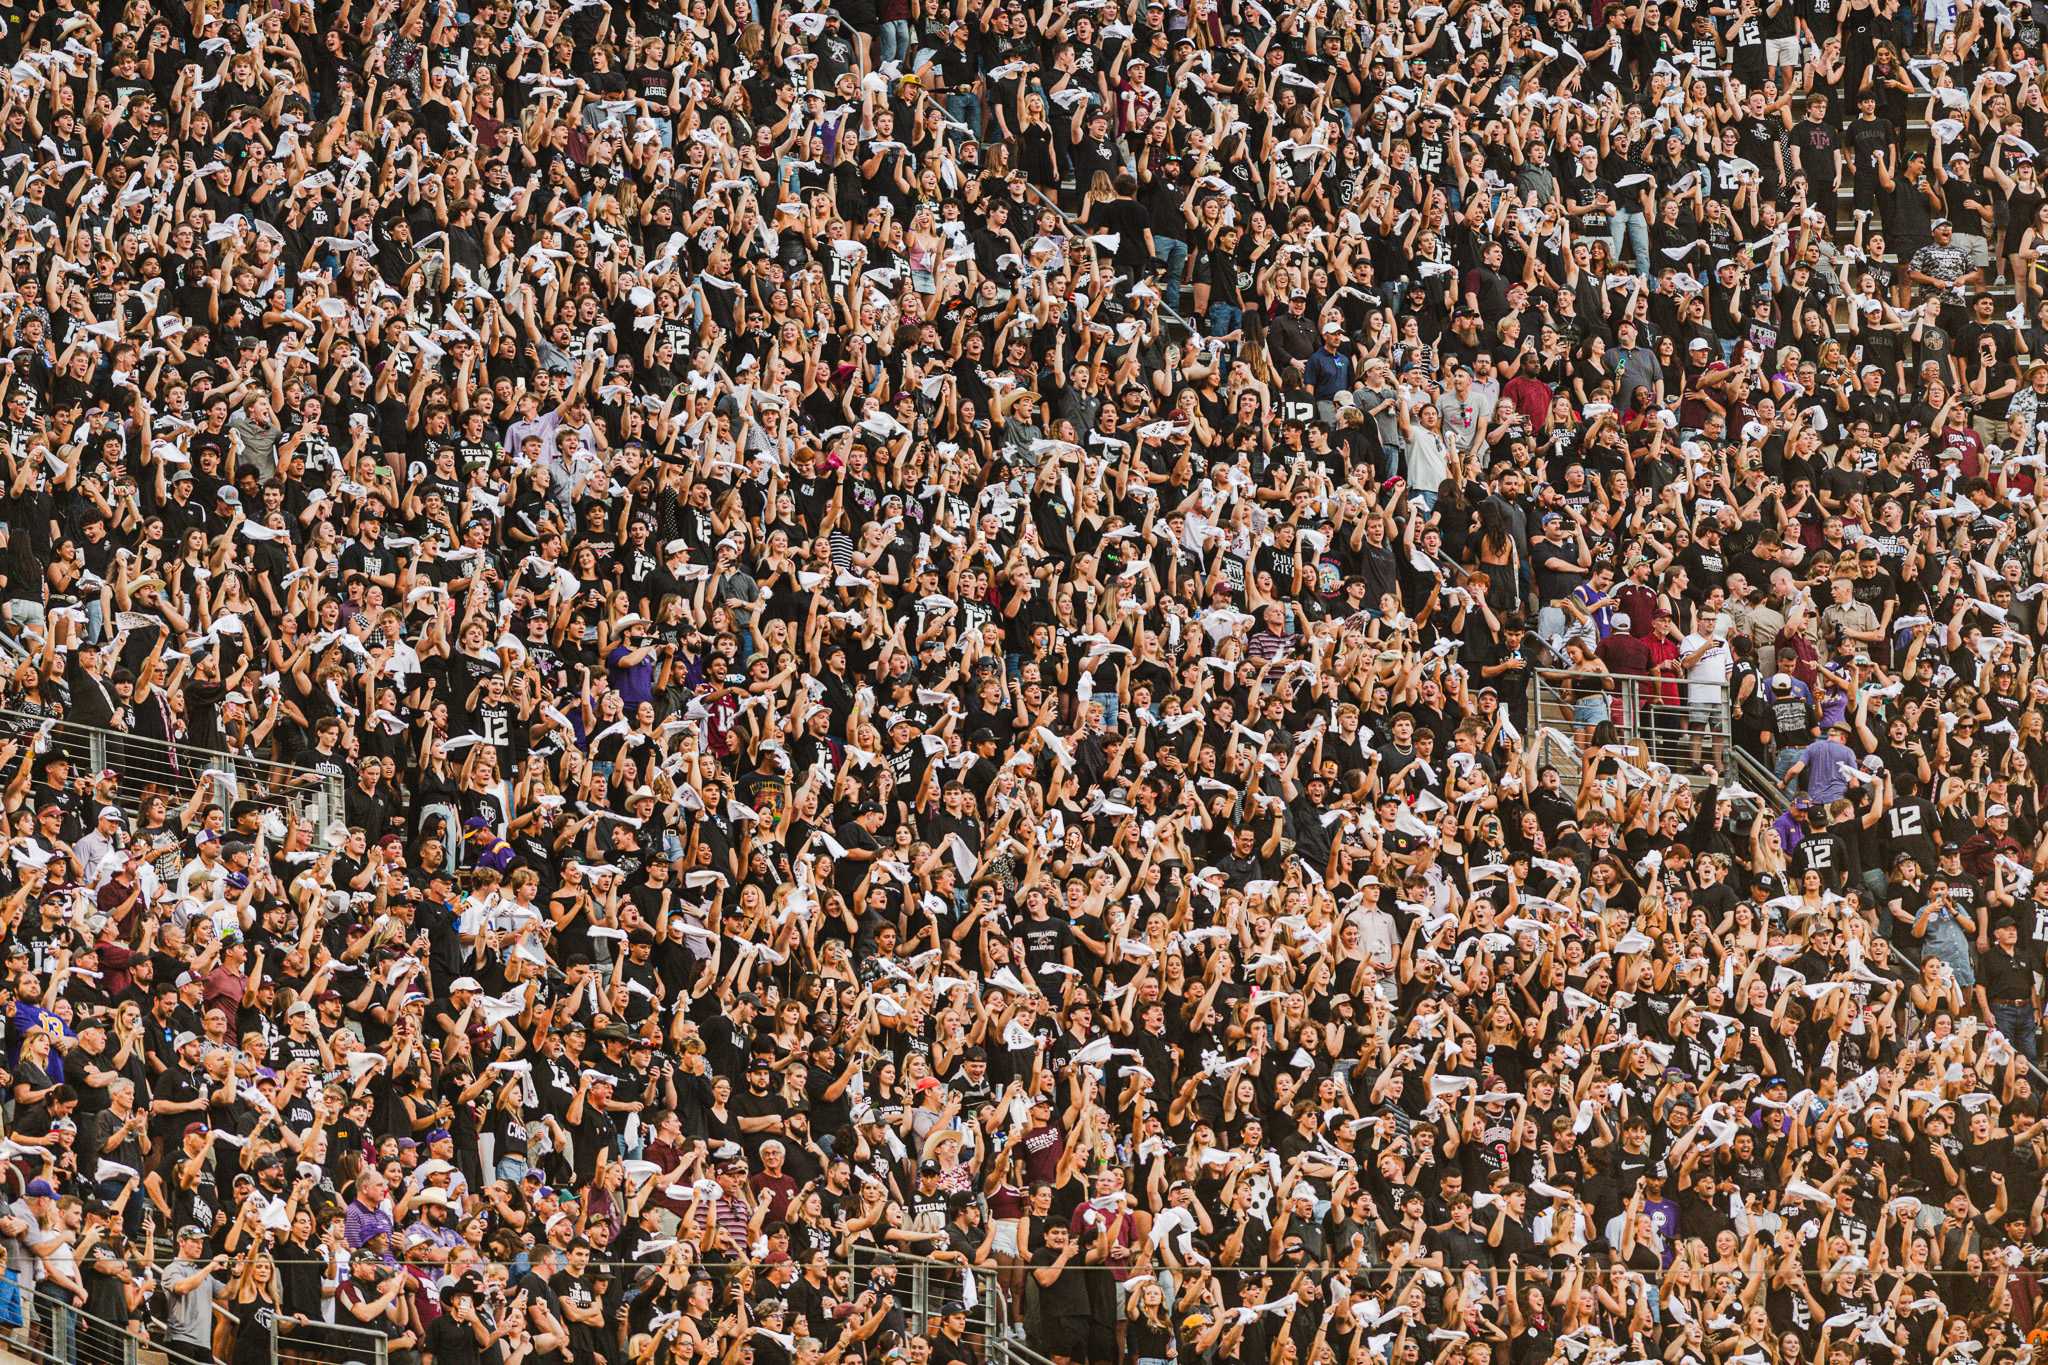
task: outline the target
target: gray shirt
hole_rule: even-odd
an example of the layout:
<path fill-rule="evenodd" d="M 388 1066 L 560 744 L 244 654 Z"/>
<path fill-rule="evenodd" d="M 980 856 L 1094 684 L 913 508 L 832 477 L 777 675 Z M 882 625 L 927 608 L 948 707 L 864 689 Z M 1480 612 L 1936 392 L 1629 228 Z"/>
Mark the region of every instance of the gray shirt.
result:
<path fill-rule="evenodd" d="M 31 1291 L 38 1276 L 38 1263 L 30 1247 L 41 1240 L 40 1223 L 24 1201 L 16 1201 L 5 1207 L 5 1214 L 22 1220 L 26 1225 L 25 1230 L 17 1236 L 10 1236 L 3 1239 L 8 1268 L 15 1273 L 24 1293 Z"/>
<path fill-rule="evenodd" d="M 1358 400 L 1361 407 L 1374 422 L 1382 445 L 1398 450 L 1402 445 L 1397 414 L 1398 404 L 1398 391 L 1392 388 L 1375 388 L 1360 386 Z M 1390 402 L 1395 405 L 1381 414 L 1372 410 Z"/>
<path fill-rule="evenodd" d="M 214 1276 L 208 1272 L 187 1294 L 177 1294 L 174 1286 L 188 1278 L 207 1269 L 207 1263 L 178 1258 L 166 1267 L 161 1278 L 169 1303 L 168 1334 L 170 1340 L 210 1350 L 214 1303 L 220 1287 Z"/>
<path fill-rule="evenodd" d="M 235 458 L 235 465 L 251 467 L 260 481 L 267 481 L 275 475 L 277 468 L 277 450 L 283 438 L 282 428 L 274 416 L 266 425 L 258 426 L 245 414 L 237 414 L 229 423 L 229 430 L 239 441 L 239 450 Z"/>
<path fill-rule="evenodd" d="M 1533 159 L 1519 169 L 1516 179 L 1517 187 L 1528 201 L 1540 205 L 1559 197 L 1557 181 L 1547 165 Z"/>
<path fill-rule="evenodd" d="M 1615 347 L 1610 358 L 1622 366 L 1621 391 L 1616 400 L 1616 408 L 1626 408 L 1636 386 L 1647 386 L 1654 395 L 1663 376 L 1661 365 L 1654 351 L 1649 346 L 1640 345 L 1633 347 Z"/>

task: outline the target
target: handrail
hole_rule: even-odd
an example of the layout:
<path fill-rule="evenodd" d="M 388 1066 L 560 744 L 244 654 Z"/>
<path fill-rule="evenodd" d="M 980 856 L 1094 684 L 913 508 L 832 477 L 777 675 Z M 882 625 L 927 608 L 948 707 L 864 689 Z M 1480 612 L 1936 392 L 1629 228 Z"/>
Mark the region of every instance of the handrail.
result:
<path fill-rule="evenodd" d="M 269 1355 L 272 1362 L 299 1361 L 325 1365 L 333 1359 L 332 1350 L 319 1349 L 309 1352 L 295 1352 L 283 1348 L 294 1340 L 314 1341 L 319 1338 L 336 1336 L 361 1338 L 366 1357 L 351 1360 L 351 1365 L 385 1365 L 388 1354 L 388 1333 L 381 1329 L 336 1321 L 309 1320 L 302 1326 L 285 1327 L 283 1313 L 273 1313 L 269 1327 L 270 1346 Z M 241 1319 L 224 1300 L 217 1299 L 213 1306 L 215 1317 L 233 1324 L 238 1334 L 242 1327 Z"/>
<path fill-rule="evenodd" d="M 1617 691 L 1621 689 L 1608 684 L 1634 684 L 1637 689 L 1672 689 L 1678 693 L 1680 701 L 1668 704 L 1680 706 L 1697 705 L 1688 700 L 1688 691 L 1692 684 L 1683 675 L 1654 673 L 1650 674 L 1623 672 L 1606 669 L 1573 669 L 1558 667 L 1542 667 L 1535 670 L 1538 679 L 1563 680 L 1594 687 L 1603 691 Z M 1729 689 L 1723 683 L 1724 693 Z"/>
<path fill-rule="evenodd" d="M 0 732 L 32 740 L 39 753 L 54 747 L 73 760 L 74 767 L 95 774 L 111 770 L 115 776 L 114 800 L 132 814 L 149 794 L 163 795 L 173 808 L 183 804 L 195 788 L 211 783 L 211 798 L 225 808 L 245 801 L 265 810 L 292 814 L 311 823 L 316 847 L 328 848 L 327 828 L 345 820 L 346 806 L 342 779 L 337 775 L 258 755 L 238 754 L 0 708 Z"/>
<path fill-rule="evenodd" d="M 1777 779 L 1774 772 L 1739 745 L 1732 745 L 1728 752 L 1730 770 L 1739 776 L 1743 786 L 1757 793 L 1776 815 L 1791 805 L 1791 796 Z"/>
<path fill-rule="evenodd" d="M 1531 744 L 1542 744 L 1546 731 L 1555 730 L 1565 735 L 1588 730 L 1595 722 L 1580 709 L 1590 705 L 1600 721 L 1611 721 L 1623 736 L 1642 742 L 1655 759 L 1697 786 L 1709 780 L 1708 771 L 1725 766 L 1725 756 L 1733 747 L 1733 709 L 1730 688 L 1723 682 L 1717 700 L 1694 700 L 1694 684 L 1683 676 L 1544 668 L 1536 671 L 1529 699 L 1528 728 Z M 1577 773 L 1581 762 L 1575 749 L 1561 766 Z"/>
<path fill-rule="evenodd" d="M 334 1356 L 327 1340 L 338 1337 L 360 1342 L 360 1350 L 368 1354 L 360 1359 L 360 1365 L 384 1365 L 387 1357 L 389 1334 L 382 1329 L 337 1321 L 309 1321 L 302 1327 L 287 1325 L 282 1314 L 272 1314 L 270 1359 L 274 1362 L 292 1361 L 329 1362 Z M 312 1351 L 296 1351 L 289 1349 L 293 1344 L 317 1344 Z"/>
<path fill-rule="evenodd" d="M 8 1335 L 6 1350 L 38 1365 L 136 1365 L 138 1348 L 147 1339 L 125 1325 L 114 1323 L 75 1306 L 42 1297 L 33 1288 L 23 1285 L 20 1295 L 22 1323 L 19 1337 Z"/>

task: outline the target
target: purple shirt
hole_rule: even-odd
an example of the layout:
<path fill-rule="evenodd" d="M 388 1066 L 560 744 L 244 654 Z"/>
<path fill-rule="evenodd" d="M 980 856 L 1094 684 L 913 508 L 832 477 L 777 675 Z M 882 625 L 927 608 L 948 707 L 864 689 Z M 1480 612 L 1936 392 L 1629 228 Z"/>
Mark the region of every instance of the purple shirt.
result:
<path fill-rule="evenodd" d="M 633 651 L 621 643 L 610 650 L 607 658 L 611 684 L 620 695 L 629 713 L 642 702 L 651 701 L 655 654 L 651 649 L 639 663 L 627 664 L 623 662 L 626 656 Z"/>
<path fill-rule="evenodd" d="M 1841 799 L 1847 793 L 1848 783 L 1843 774 L 1844 769 L 1855 765 L 1856 759 L 1855 751 L 1831 738 L 1824 737 L 1808 745 L 1804 755 L 1807 794 L 1818 805 Z"/>
<path fill-rule="evenodd" d="M 1780 814 L 1773 823 L 1772 827 L 1780 836 L 1781 846 L 1788 854 L 1806 837 L 1804 828 L 1789 810 Z"/>
<path fill-rule="evenodd" d="M 345 1233 L 351 1249 L 359 1250 L 379 1234 L 389 1237 L 393 1230 L 392 1218 L 380 1208 L 366 1207 L 358 1199 L 350 1202 L 345 1208 Z"/>

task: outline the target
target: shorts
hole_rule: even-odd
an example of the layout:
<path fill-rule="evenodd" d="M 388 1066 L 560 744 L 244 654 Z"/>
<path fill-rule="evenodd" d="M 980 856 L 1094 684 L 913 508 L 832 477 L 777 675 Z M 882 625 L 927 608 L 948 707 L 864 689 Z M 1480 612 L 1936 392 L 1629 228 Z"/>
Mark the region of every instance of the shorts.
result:
<path fill-rule="evenodd" d="M 1951 244 L 1964 252 L 1971 265 L 1979 269 L 1985 269 L 1990 266 L 1992 258 L 1990 242 L 1982 233 L 1966 233 L 1961 231 L 1952 233 Z"/>
<path fill-rule="evenodd" d="M 1086 1317 L 1063 1316 L 1043 1318 L 1040 1326 L 1038 1343 L 1047 1355 L 1076 1360 L 1089 1358 L 1091 1321 Z"/>
<path fill-rule="evenodd" d="M 1780 38 L 1768 38 L 1764 45 L 1766 66 L 1774 68 L 1799 66 L 1802 59 L 1802 43 L 1796 35 Z"/>

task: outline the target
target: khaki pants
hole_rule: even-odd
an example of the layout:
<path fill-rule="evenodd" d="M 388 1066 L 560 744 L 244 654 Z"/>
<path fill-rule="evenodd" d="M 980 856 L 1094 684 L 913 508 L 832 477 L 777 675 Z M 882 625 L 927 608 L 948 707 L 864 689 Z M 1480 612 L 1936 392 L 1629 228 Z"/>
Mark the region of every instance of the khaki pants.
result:
<path fill-rule="evenodd" d="M 1958 231 L 1952 234 L 1952 245 L 1965 251 L 1972 266 L 1979 269 L 1989 268 L 1991 262 L 1991 253 L 1989 244 L 1986 238 L 1979 234 L 1966 233 Z"/>

